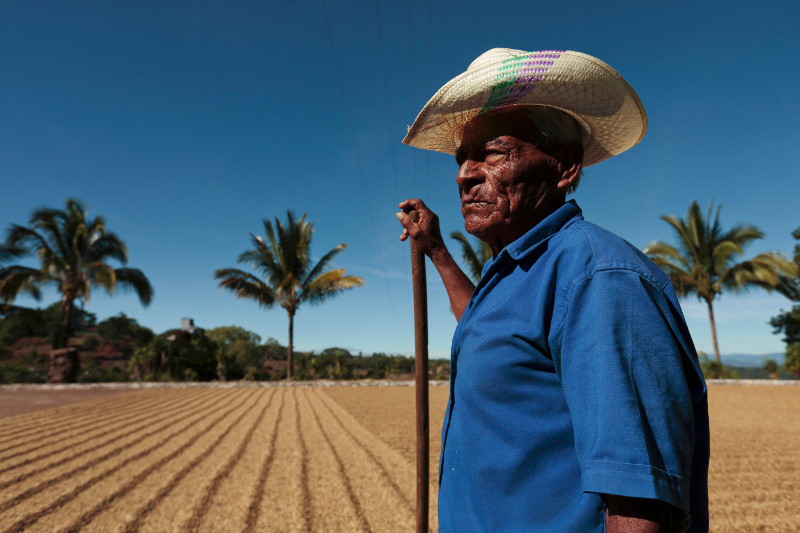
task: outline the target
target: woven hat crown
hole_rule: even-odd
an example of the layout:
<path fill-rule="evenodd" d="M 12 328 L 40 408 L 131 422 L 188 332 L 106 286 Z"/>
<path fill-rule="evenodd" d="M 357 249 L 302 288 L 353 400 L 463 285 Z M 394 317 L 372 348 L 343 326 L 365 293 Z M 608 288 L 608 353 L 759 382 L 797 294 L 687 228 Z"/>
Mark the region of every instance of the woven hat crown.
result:
<path fill-rule="evenodd" d="M 584 130 L 584 166 L 589 166 L 629 149 L 640 141 L 646 131 L 647 118 L 640 100 L 632 88 L 613 68 L 596 58 L 578 52 L 550 50 L 528 52 L 514 49 L 496 48 L 483 53 L 471 63 L 466 71 L 443 86 L 428 102 L 415 120 L 403 142 L 416 147 L 454 154 L 460 144 L 464 126 L 477 115 L 497 108 L 515 105 L 539 105 L 558 109 L 574 117 Z"/>

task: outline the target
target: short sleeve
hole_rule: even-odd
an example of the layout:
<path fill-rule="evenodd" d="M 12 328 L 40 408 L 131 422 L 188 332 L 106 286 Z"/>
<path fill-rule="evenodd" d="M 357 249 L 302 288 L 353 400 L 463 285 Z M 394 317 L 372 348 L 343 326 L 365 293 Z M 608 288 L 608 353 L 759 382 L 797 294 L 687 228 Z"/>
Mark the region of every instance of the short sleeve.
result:
<path fill-rule="evenodd" d="M 620 269 L 599 270 L 574 282 L 567 292 L 568 305 L 552 340 L 554 362 L 573 422 L 575 445 L 581 470 L 582 490 L 587 492 L 662 500 L 683 510 L 689 510 L 689 490 L 694 438 L 694 415 L 692 398 L 684 371 L 687 357 L 674 309 L 661 289 L 635 271 Z"/>

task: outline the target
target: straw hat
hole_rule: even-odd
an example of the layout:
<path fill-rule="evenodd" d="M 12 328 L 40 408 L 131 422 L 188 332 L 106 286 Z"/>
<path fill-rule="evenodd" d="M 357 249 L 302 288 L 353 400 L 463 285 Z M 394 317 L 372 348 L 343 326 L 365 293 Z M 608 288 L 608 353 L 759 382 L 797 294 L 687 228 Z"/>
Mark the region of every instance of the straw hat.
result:
<path fill-rule="evenodd" d="M 410 128 L 403 142 L 412 146 L 447 153 L 453 155 L 459 146 L 464 127 L 475 116 L 499 107 L 515 105 L 540 105 L 559 109 L 574 117 L 584 129 L 584 167 L 594 164 L 626 150 L 637 144 L 643 137 L 647 126 L 647 118 L 641 102 L 631 86 L 610 66 L 594 57 L 574 51 L 526 51 L 496 48 L 487 51 L 470 64 L 467 71 L 448 82 L 427 103 Z"/>

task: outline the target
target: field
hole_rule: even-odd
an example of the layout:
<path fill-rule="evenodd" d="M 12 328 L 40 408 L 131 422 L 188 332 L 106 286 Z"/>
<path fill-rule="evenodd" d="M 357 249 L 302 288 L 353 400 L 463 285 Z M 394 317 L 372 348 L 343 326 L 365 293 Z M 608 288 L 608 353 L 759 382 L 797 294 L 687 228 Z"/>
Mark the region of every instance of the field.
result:
<path fill-rule="evenodd" d="M 414 531 L 415 488 L 413 387 L 262 387 L 154 389 L 131 392 L 0 419 L 0 531 Z M 800 466 L 800 421 L 795 413 L 800 402 L 800 387 L 740 386 L 711 385 L 712 458 L 709 483 L 712 531 L 800 531 L 800 483 L 796 482 Z M 435 473 L 439 453 L 439 435 L 448 387 L 431 387 L 431 470 Z M 431 529 L 435 531 L 435 474 L 431 478 Z"/>

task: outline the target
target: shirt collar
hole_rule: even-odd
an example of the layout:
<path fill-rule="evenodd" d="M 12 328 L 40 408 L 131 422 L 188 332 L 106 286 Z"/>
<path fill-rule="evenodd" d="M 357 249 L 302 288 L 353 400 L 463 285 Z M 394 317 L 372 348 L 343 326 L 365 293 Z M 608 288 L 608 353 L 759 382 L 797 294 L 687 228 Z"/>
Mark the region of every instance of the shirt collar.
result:
<path fill-rule="evenodd" d="M 573 199 L 565 203 L 521 237 L 507 246 L 504 251 L 514 260 L 518 261 L 538 247 L 542 243 L 558 232 L 574 219 L 582 219 L 582 212 L 580 208 Z"/>

